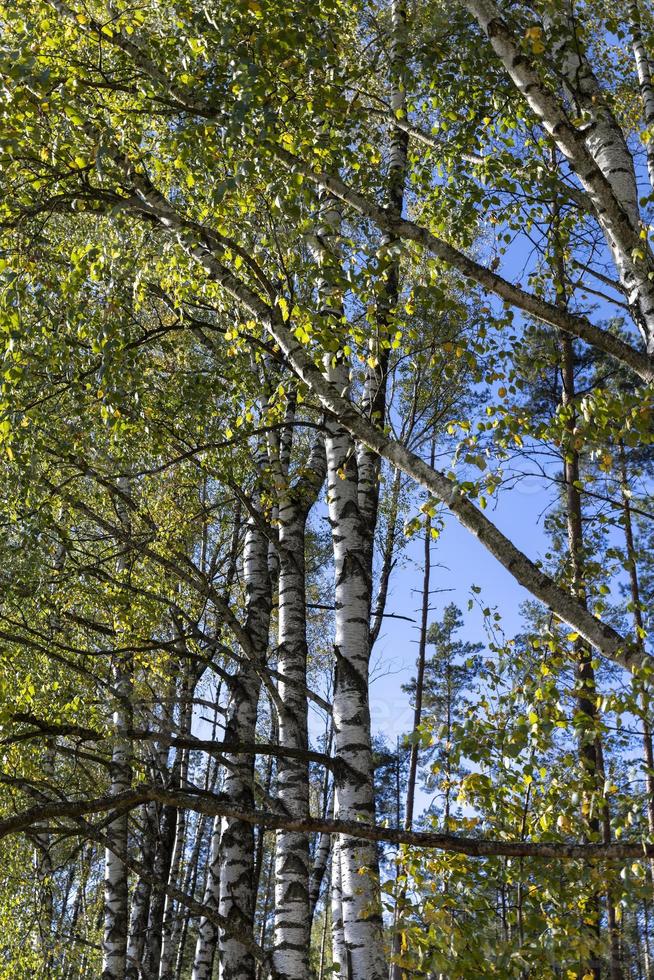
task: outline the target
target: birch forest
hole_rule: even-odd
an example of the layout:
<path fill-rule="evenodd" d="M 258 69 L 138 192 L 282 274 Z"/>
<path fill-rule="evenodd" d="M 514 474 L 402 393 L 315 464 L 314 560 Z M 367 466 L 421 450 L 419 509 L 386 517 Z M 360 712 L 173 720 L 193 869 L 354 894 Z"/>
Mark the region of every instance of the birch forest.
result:
<path fill-rule="evenodd" d="M 0 980 L 654 980 L 654 319 L 654 4 L 647 0 L 88 0 L 0 0 Z"/>

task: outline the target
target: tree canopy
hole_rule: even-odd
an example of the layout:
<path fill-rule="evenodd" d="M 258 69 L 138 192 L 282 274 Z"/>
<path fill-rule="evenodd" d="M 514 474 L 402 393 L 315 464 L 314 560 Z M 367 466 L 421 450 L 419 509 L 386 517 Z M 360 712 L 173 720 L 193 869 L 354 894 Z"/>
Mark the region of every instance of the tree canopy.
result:
<path fill-rule="evenodd" d="M 1 0 L 0 207 L 0 850 L 0 977 L 130 980 L 372 980 L 429 977 L 650 978 L 653 952 L 654 796 L 651 617 L 654 358 L 654 10 L 647 0 L 630 0 L 623 9 L 589 0 L 427 2 L 423 0 L 137 0 Z M 514 580 L 509 598 L 479 587 L 472 564 L 462 581 L 440 559 L 457 520 Z M 403 667 L 396 684 L 409 718 L 402 733 L 380 731 L 371 710 L 374 673 L 395 668 L 385 639 L 390 627 Z"/>

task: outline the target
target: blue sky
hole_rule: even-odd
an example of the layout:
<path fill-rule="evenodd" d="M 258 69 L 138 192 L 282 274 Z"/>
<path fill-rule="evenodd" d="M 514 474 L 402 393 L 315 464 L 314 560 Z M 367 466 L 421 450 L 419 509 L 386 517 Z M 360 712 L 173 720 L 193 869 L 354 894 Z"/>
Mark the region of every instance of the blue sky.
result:
<path fill-rule="evenodd" d="M 521 627 L 520 604 L 530 596 L 472 534 L 452 517 L 446 514 L 444 530 L 432 547 L 432 589 L 452 589 L 432 596 L 430 621 L 439 618 L 444 605 L 455 602 L 465 614 L 461 637 L 474 642 L 486 640 L 483 615 L 477 603 L 470 612 L 467 607 L 472 585 L 479 586 L 481 606 L 497 606 L 502 616 L 502 626 L 508 637 L 514 635 Z M 412 713 L 407 696 L 400 688 L 414 674 L 418 648 L 418 624 L 421 599 L 423 541 L 418 535 L 408 545 L 406 565 L 396 570 L 392 579 L 387 611 L 416 617 L 416 624 L 387 618 L 373 653 L 373 681 L 371 689 L 371 707 L 373 731 L 384 733 L 391 742 L 412 728 Z M 543 513 L 552 498 L 551 484 L 533 479 L 518 484 L 510 493 L 499 496 L 496 506 L 488 508 L 487 514 L 512 541 L 533 559 L 543 556 L 548 544 L 543 528 Z"/>

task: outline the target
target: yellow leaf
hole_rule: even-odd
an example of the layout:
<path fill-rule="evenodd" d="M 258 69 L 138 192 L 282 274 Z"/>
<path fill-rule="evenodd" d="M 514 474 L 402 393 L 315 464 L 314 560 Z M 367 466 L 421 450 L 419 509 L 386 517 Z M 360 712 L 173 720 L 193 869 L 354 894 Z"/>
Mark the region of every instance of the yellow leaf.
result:
<path fill-rule="evenodd" d="M 532 53 L 537 54 L 541 54 L 545 49 L 542 39 L 542 28 L 538 24 L 527 29 L 525 33 L 525 36 L 530 43 L 531 47 Z"/>

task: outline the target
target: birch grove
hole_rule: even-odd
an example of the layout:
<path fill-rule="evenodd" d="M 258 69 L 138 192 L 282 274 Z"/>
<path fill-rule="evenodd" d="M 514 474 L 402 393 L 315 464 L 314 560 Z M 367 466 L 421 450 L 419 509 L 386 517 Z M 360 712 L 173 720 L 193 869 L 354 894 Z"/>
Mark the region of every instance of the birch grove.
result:
<path fill-rule="evenodd" d="M 427 2 L 423 0 L 221 0 L 205 3 L 2 0 L 0 542 L 1 842 L 0 977 L 121 980 L 401 980 L 416 977 L 648 978 L 654 975 L 654 799 L 651 697 L 654 272 L 651 238 L 654 197 L 654 8 L 643 0 L 619 8 L 585 0 Z"/>

